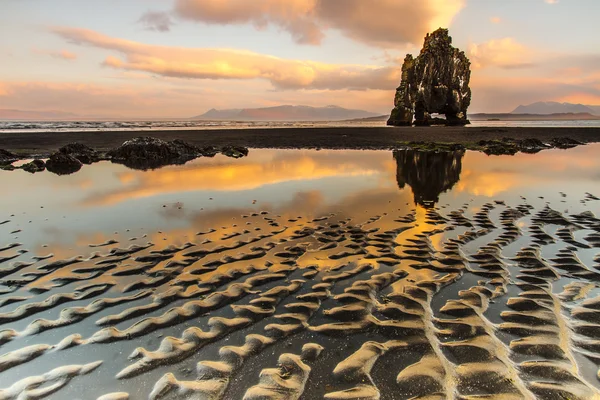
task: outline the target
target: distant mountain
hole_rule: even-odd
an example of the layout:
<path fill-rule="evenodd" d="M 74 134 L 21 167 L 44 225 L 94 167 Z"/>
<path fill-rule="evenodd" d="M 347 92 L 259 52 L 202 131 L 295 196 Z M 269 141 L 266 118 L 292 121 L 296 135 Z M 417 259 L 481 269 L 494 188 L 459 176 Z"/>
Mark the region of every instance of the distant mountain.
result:
<path fill-rule="evenodd" d="M 550 102 L 538 102 L 527 105 L 521 105 L 511 112 L 511 114 L 555 114 L 564 113 L 587 113 L 600 115 L 600 106 L 589 106 L 581 104 Z"/>
<path fill-rule="evenodd" d="M 495 113 L 483 113 L 469 114 L 469 119 L 475 121 L 532 121 L 548 121 L 561 120 L 565 121 L 586 120 L 600 120 L 600 115 L 594 115 L 588 112 L 584 113 L 564 113 L 542 114 L 533 114 L 531 113 L 527 114 L 505 113 L 501 114 Z"/>
<path fill-rule="evenodd" d="M 49 120 L 72 119 L 76 119 L 80 117 L 73 113 L 62 112 L 58 111 L 30 111 L 10 109 L 0 109 L 0 119 L 7 120 Z"/>
<path fill-rule="evenodd" d="M 215 120 L 233 120 L 250 121 L 254 120 L 271 121 L 336 121 L 352 119 L 366 118 L 379 116 L 379 114 L 361 110 L 346 109 L 341 107 L 335 106 L 317 107 L 284 105 L 275 107 L 257 108 L 235 109 L 218 110 L 212 109 L 204 114 L 193 117 L 192 119 Z"/>

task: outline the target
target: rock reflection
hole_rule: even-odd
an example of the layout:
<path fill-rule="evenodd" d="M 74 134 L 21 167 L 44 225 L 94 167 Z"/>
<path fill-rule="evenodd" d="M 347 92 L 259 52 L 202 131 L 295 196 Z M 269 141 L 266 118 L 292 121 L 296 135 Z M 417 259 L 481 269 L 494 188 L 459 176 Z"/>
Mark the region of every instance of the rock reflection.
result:
<path fill-rule="evenodd" d="M 415 203 L 427 208 L 432 207 L 438 202 L 440 194 L 449 190 L 459 181 L 462 167 L 462 159 L 464 155 L 464 151 L 450 151 L 446 152 L 420 151 L 409 149 L 404 150 L 397 150 L 392 153 L 397 165 L 396 177 L 399 188 L 402 189 L 408 184 L 412 189 Z"/>

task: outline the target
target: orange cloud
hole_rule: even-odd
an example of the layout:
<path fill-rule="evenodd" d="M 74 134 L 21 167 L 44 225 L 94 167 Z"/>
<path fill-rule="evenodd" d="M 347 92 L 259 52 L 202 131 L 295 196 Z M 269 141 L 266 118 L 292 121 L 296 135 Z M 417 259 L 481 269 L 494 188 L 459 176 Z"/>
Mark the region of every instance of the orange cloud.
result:
<path fill-rule="evenodd" d="M 502 22 L 502 19 L 499 17 L 491 17 L 490 20 L 493 24 L 498 24 Z"/>
<path fill-rule="evenodd" d="M 483 68 L 492 66 L 507 69 L 530 67 L 533 65 L 531 58 L 532 50 L 514 40 L 515 39 L 509 37 L 504 39 L 491 40 L 487 42 L 479 44 L 470 44 L 468 52 L 474 68 Z"/>
<path fill-rule="evenodd" d="M 76 54 L 73 53 L 66 50 L 61 50 L 61 51 L 54 54 L 51 54 L 55 57 L 61 58 L 67 60 L 73 60 L 77 58 Z"/>
<path fill-rule="evenodd" d="M 348 90 L 320 90 L 274 91 L 268 82 L 253 80 L 242 81 L 238 80 L 215 81 L 211 80 L 184 81 L 172 78 L 131 79 L 132 72 L 123 72 L 126 76 L 114 76 L 114 83 L 107 82 L 90 84 L 83 84 L 67 82 L 0 82 L 0 108 L 42 111 L 61 110 L 72 112 L 80 115 L 121 117 L 150 117 L 187 118 L 201 113 L 211 108 L 229 108 L 262 107 L 286 104 L 306 105 L 315 107 L 333 104 L 348 108 L 364 109 L 386 113 L 392 106 L 394 91 L 393 87 L 386 90 L 365 90 L 358 95 Z"/>
<path fill-rule="evenodd" d="M 348 65 L 328 64 L 311 61 L 291 60 L 245 51 L 229 49 L 184 48 L 178 47 L 156 46 L 110 37 L 91 30 L 70 28 L 54 28 L 54 32 L 72 43 L 100 48 L 119 52 L 125 56 L 125 61 L 109 55 L 103 64 L 113 68 L 132 71 L 141 71 L 168 77 L 204 79 L 266 79 L 275 87 L 282 89 L 324 89 L 335 90 L 348 89 L 355 90 L 378 89 L 388 89 L 397 85 L 399 78 L 398 68 L 361 65 Z"/>
<path fill-rule="evenodd" d="M 48 55 L 55 58 L 71 61 L 69 60 L 75 60 L 77 57 L 77 55 L 67 50 L 54 51 L 42 50 L 34 48 L 32 51 L 35 53 L 39 54 Z"/>
<path fill-rule="evenodd" d="M 600 94 L 593 94 L 589 93 L 575 92 L 559 98 L 558 97 L 557 101 L 564 102 L 579 104 L 596 105 L 600 105 Z M 600 83 L 595 87 L 600 91 Z"/>
<path fill-rule="evenodd" d="M 342 2 L 338 0 L 211 0 L 175 0 L 175 13 L 181 18 L 209 24 L 239 24 L 252 23 L 259 29 L 270 24 L 288 32 L 297 43 L 318 45 L 324 39 L 326 29 L 336 29 L 353 40 L 380 47 L 397 47 L 420 42 L 426 33 L 439 27 L 448 27 L 453 18 L 465 5 L 465 0 L 346 0 Z"/>

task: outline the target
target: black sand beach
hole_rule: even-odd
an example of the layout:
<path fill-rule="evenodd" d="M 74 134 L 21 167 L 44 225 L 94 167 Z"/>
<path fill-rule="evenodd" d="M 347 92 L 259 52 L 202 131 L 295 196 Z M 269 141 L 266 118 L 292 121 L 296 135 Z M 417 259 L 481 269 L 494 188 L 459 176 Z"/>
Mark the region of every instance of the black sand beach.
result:
<path fill-rule="evenodd" d="M 100 151 L 105 151 L 120 145 L 126 140 L 141 136 L 150 136 L 165 140 L 180 139 L 197 146 L 221 146 L 230 145 L 254 148 L 312 148 L 335 149 L 390 149 L 407 142 L 416 141 L 469 144 L 484 140 L 492 140 L 505 138 L 520 139 L 536 139 L 547 141 L 559 137 L 567 137 L 581 142 L 588 143 L 600 141 L 600 128 L 514 127 L 408 127 L 404 128 L 380 127 L 335 127 L 331 128 L 287 128 L 253 129 L 184 130 L 140 131 L 57 132 L 36 132 L 0 133 L 0 148 L 21 154 L 46 155 L 69 143 L 76 142 L 82 143 Z"/>

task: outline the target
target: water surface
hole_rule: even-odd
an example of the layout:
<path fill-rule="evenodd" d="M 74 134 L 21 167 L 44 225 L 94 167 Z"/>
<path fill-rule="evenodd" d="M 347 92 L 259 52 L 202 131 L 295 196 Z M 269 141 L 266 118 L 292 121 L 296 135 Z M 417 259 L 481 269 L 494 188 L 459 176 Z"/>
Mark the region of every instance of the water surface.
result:
<path fill-rule="evenodd" d="M 3 330 L 0 334 L 0 398 L 15 398 L 22 393 L 55 399 L 85 399 L 125 391 L 131 399 L 172 398 L 361 398 L 399 399 L 430 395 L 436 398 L 477 395 L 504 395 L 508 398 L 597 397 L 600 329 L 599 275 L 600 214 L 600 144 L 495 158 L 476 152 L 427 153 L 407 151 L 250 150 L 249 157 L 235 160 L 220 155 L 151 171 L 138 171 L 104 161 L 67 176 L 0 171 L 5 194 L 0 197 L 0 322 Z"/>

